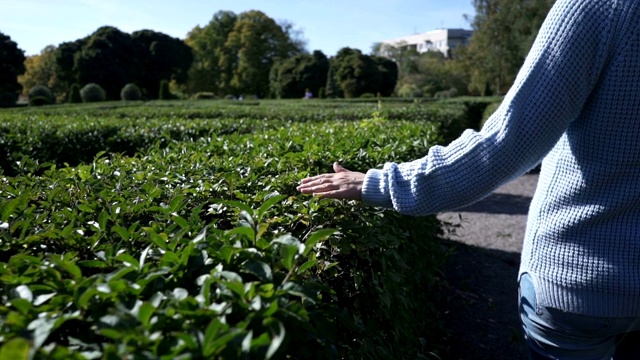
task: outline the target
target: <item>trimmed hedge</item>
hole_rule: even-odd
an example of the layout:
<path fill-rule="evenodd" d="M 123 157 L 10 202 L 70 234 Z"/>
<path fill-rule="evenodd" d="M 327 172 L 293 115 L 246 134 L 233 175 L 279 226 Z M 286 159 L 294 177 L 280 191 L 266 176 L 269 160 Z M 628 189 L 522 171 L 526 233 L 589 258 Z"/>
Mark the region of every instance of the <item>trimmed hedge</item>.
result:
<path fill-rule="evenodd" d="M 73 84 L 70 89 L 68 103 L 74 104 L 77 103 L 82 103 L 82 98 L 80 92 L 80 85 L 76 84 Z"/>
<path fill-rule="evenodd" d="M 94 102 L 101 102 L 106 100 L 106 93 L 104 89 L 99 85 L 94 83 L 91 83 L 86 85 L 80 90 L 80 94 L 83 102 L 87 103 Z"/>
<path fill-rule="evenodd" d="M 77 109 L 64 107 L 46 107 L 35 112 L 24 111 L 8 114 L 0 113 L 0 167 L 7 175 L 16 174 L 22 157 L 28 157 L 41 163 L 68 164 L 73 165 L 90 162 L 99 151 L 132 155 L 154 144 L 163 147 L 173 142 L 238 132 L 251 132 L 266 128 L 276 128 L 292 122 L 357 121 L 369 118 L 374 110 L 382 117 L 391 121 L 403 120 L 427 122 L 439 127 L 440 143 L 447 143 L 456 138 L 470 124 L 480 120 L 471 119 L 464 104 L 458 103 L 396 104 L 383 104 L 381 109 L 377 109 L 378 104 L 340 102 L 336 103 L 292 101 L 273 102 L 221 101 L 212 102 L 176 102 L 129 106 L 120 106 L 116 103 L 100 103 L 94 107 L 84 105 Z"/>
<path fill-rule="evenodd" d="M 392 120 L 378 114 L 354 121 L 338 118 L 301 122 L 263 118 L 199 120 L 222 130 L 235 123 L 237 131 L 199 136 L 162 146 L 157 144 L 132 157 L 100 152 L 84 166 L 56 168 L 23 158 L 18 169 L 20 176 L 0 180 L 0 297 L 0 335 L 5 340 L 0 352 L 31 350 L 37 358 L 181 358 L 234 359 L 248 358 L 363 359 L 402 359 L 433 358 L 438 349 L 439 320 L 431 299 L 438 286 L 438 270 L 445 257 L 437 243 L 439 224 L 435 217 L 409 217 L 348 202 L 302 196 L 294 189 L 300 178 L 329 169 L 334 158 L 355 171 L 380 166 L 389 159 L 404 161 L 422 155 L 428 146 L 439 141 L 438 124 L 424 119 Z M 199 121 L 175 118 L 158 133 L 177 131 Z M 84 115 L 68 115 L 65 130 L 87 121 Z M 170 119 L 158 117 L 153 126 L 141 127 L 141 134 Z M 113 137 L 125 136 L 122 127 Z"/>
<path fill-rule="evenodd" d="M 142 99 L 142 94 L 140 88 L 136 85 L 132 83 L 129 83 L 124 86 L 121 91 L 120 95 L 122 100 L 125 101 L 138 101 Z"/>
<path fill-rule="evenodd" d="M 34 106 L 38 106 L 47 105 L 55 103 L 55 99 L 50 89 L 45 86 L 41 85 L 36 85 L 30 89 L 28 93 L 29 99 L 29 105 Z"/>

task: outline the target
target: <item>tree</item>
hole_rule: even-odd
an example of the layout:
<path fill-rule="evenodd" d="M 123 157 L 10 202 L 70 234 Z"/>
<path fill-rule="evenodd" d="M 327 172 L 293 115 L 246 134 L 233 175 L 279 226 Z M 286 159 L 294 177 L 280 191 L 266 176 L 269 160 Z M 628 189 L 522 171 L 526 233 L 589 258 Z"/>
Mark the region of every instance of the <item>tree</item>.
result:
<path fill-rule="evenodd" d="M 222 83 L 228 82 L 230 88 L 241 94 L 255 95 L 260 98 L 266 97 L 269 93 L 269 78 L 270 70 L 277 59 L 285 59 L 303 52 L 298 43 L 294 42 L 280 25 L 260 11 L 252 10 L 239 15 L 232 32 L 230 32 L 224 47 L 229 51 L 222 54 L 218 64 L 224 68 L 233 69 L 232 77 L 228 79 L 223 76 Z"/>
<path fill-rule="evenodd" d="M 392 95 L 395 89 L 398 79 L 398 68 L 397 64 L 393 61 L 384 57 L 372 56 L 372 59 L 376 65 L 379 73 L 381 74 L 381 79 L 376 92 L 383 96 L 387 97 Z"/>
<path fill-rule="evenodd" d="M 327 84 L 327 90 L 329 93 L 329 86 L 333 86 L 330 82 L 335 81 L 342 96 L 346 98 L 358 97 L 365 93 L 390 95 L 394 90 L 398 76 L 397 67 L 393 61 L 374 56 L 365 55 L 359 50 L 346 47 L 339 50 L 335 57 L 331 58 L 331 70 L 330 79 Z M 335 89 L 331 89 L 331 93 L 335 93 Z M 337 94 L 332 96 L 341 96 Z"/>
<path fill-rule="evenodd" d="M 307 89 L 314 94 L 319 94 L 320 89 L 326 85 L 329 66 L 329 59 L 320 51 L 316 50 L 311 54 L 299 54 L 293 57 L 283 60 L 277 61 L 271 69 L 270 82 L 270 86 L 272 97 L 281 98 L 301 98 L 305 93 Z"/>
<path fill-rule="evenodd" d="M 18 81 L 18 76 L 25 72 L 25 58 L 24 51 L 18 48 L 18 45 L 7 35 L 0 33 L 0 107 L 7 106 L 13 106 L 16 102 L 21 91 L 22 87 Z"/>
<path fill-rule="evenodd" d="M 105 90 L 107 99 L 112 100 L 119 99 L 120 91 L 127 83 L 134 82 L 143 71 L 143 64 L 141 60 L 143 52 L 141 44 L 135 42 L 130 35 L 121 31 L 114 27 L 105 26 L 100 28 L 91 35 L 81 51 L 75 54 L 74 70 L 77 75 L 77 82 L 81 84 L 97 83 Z"/>
<path fill-rule="evenodd" d="M 28 56 L 25 61 L 25 73 L 17 78 L 23 88 L 23 94 L 36 86 L 40 85 L 48 87 L 55 95 L 59 91 L 64 91 L 59 86 L 59 82 L 56 81 L 56 70 L 55 53 L 57 48 L 53 45 L 49 45 L 42 50 L 39 55 Z"/>
<path fill-rule="evenodd" d="M 193 54 L 191 49 L 186 43 L 179 39 L 168 36 L 168 35 L 150 30 L 135 31 L 131 36 L 133 41 L 139 45 L 141 51 L 139 60 L 142 66 L 142 71 L 137 78 L 138 85 L 145 89 L 148 97 L 151 94 L 159 94 L 159 85 L 162 80 L 168 79 L 174 81 L 178 85 L 187 83 L 188 73 L 193 61 Z"/>
<path fill-rule="evenodd" d="M 229 83 L 233 75 L 234 62 L 228 62 L 227 66 L 220 66 L 220 59 L 224 56 L 229 59 L 233 57 L 229 50 L 225 46 L 226 42 L 229 35 L 234 29 L 237 19 L 237 15 L 230 11 L 220 11 L 215 14 L 210 22 L 204 27 L 196 26 L 187 36 L 185 42 L 191 47 L 194 57 L 192 65 L 188 72 L 188 80 L 186 88 L 186 92 L 193 94 L 199 92 L 211 92 L 220 95 L 231 92 Z"/>
<path fill-rule="evenodd" d="M 474 32 L 467 47 L 459 53 L 460 59 L 470 78 L 470 90 L 483 95 L 487 93 L 504 94 L 512 84 L 531 46 L 544 19 L 552 6 L 554 0 L 524 0 L 515 2 L 510 0 L 474 0 L 476 14 L 472 25 Z"/>
<path fill-rule="evenodd" d="M 98 83 L 106 90 L 107 98 L 112 100 L 119 99 L 121 90 L 127 83 L 134 83 L 141 87 L 142 92 L 155 99 L 159 92 L 160 80 L 169 79 L 179 84 L 186 82 L 193 57 L 191 50 L 183 41 L 155 31 L 143 30 L 128 34 L 114 27 L 106 26 L 98 29 L 87 37 L 71 42 L 62 43 L 54 52 L 55 72 L 55 86 L 50 85 L 53 89 L 60 88 L 69 89 L 74 84 Z M 66 98 L 68 93 L 61 94 Z"/>
<path fill-rule="evenodd" d="M 75 55 L 80 52 L 89 38 L 84 38 L 71 42 L 65 42 L 59 45 L 54 54 L 56 86 L 52 88 L 60 88 L 64 89 L 60 95 L 64 98 L 69 98 L 71 89 L 74 84 L 78 84 L 77 73 L 75 66 Z"/>
<path fill-rule="evenodd" d="M 304 52 L 304 42 L 299 31 L 289 22 L 285 21 L 278 23 L 259 11 L 249 11 L 238 15 L 229 11 L 220 11 L 215 14 L 210 22 L 204 27 L 197 26 L 189 33 L 185 42 L 192 48 L 194 55 L 193 64 L 189 71 L 189 79 L 185 91 L 191 94 L 199 92 L 211 92 L 219 96 L 244 94 L 262 97 L 269 95 L 270 72 L 274 63 Z"/>
<path fill-rule="evenodd" d="M 430 51 L 425 53 L 420 54 L 416 52 L 408 52 L 401 55 L 400 72 L 397 88 L 398 95 L 405 97 L 431 97 L 438 93 L 446 92 L 460 94 L 466 94 L 468 81 L 464 71 L 460 71 L 455 60 L 446 58 L 441 52 L 435 51 Z"/>

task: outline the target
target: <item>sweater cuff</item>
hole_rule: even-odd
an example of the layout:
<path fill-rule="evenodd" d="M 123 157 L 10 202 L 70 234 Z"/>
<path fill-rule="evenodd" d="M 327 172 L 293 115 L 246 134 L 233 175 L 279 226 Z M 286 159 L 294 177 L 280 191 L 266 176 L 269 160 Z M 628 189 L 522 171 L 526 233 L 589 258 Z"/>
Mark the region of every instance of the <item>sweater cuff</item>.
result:
<path fill-rule="evenodd" d="M 366 205 L 388 208 L 392 208 L 393 204 L 391 200 L 387 184 L 384 180 L 384 174 L 382 170 L 375 169 L 371 169 L 367 171 L 363 184 L 362 191 L 362 202 Z"/>

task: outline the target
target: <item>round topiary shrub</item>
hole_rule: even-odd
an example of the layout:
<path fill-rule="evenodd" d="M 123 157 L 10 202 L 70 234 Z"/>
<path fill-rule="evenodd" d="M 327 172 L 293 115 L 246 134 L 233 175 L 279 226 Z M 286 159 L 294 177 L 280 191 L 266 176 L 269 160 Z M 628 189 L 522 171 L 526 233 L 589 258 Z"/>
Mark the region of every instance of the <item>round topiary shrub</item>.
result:
<path fill-rule="evenodd" d="M 77 84 L 73 84 L 70 89 L 68 102 L 71 103 L 80 103 L 82 102 L 82 98 L 80 94 L 80 86 Z"/>
<path fill-rule="evenodd" d="M 89 83 L 80 90 L 80 94 L 83 102 L 87 103 L 90 102 L 100 102 L 106 100 L 106 92 L 102 87 L 97 84 L 93 83 Z"/>
<path fill-rule="evenodd" d="M 142 95 L 141 91 L 139 87 L 132 83 L 129 83 L 124 86 L 121 91 L 120 95 L 122 100 L 127 101 L 138 101 L 142 99 Z"/>
<path fill-rule="evenodd" d="M 28 93 L 29 99 L 29 105 L 34 106 L 38 106 L 51 104 L 55 102 L 54 96 L 50 89 L 45 86 L 41 85 L 36 85 L 30 89 Z"/>
<path fill-rule="evenodd" d="M 47 97 L 41 96 L 30 96 L 29 99 L 29 106 L 39 106 L 48 105 L 52 104 L 51 99 Z"/>

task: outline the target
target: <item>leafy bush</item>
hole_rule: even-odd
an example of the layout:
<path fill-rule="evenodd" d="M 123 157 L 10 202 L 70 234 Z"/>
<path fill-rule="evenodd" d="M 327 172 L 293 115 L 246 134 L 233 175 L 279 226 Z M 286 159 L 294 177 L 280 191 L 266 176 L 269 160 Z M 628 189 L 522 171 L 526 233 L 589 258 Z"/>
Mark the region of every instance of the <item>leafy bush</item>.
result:
<path fill-rule="evenodd" d="M 132 83 L 129 83 L 124 86 L 121 91 L 120 95 L 122 100 L 125 101 L 138 101 L 142 99 L 142 94 L 140 88 L 136 85 Z"/>
<path fill-rule="evenodd" d="M 36 85 L 30 89 L 28 93 L 29 99 L 29 105 L 34 106 L 38 106 L 51 104 L 55 102 L 55 99 L 52 92 L 48 87 L 41 85 Z"/>
<path fill-rule="evenodd" d="M 80 92 L 81 89 L 79 84 L 73 84 L 70 89 L 68 102 L 73 104 L 74 103 L 82 103 L 83 101 Z"/>
<path fill-rule="evenodd" d="M 87 103 L 90 102 L 100 102 L 106 100 L 106 92 L 102 87 L 97 84 L 93 83 L 89 83 L 80 90 L 80 94 L 83 102 Z"/>
<path fill-rule="evenodd" d="M 52 102 L 50 98 L 42 96 L 37 96 L 31 97 L 30 95 L 29 100 L 29 105 L 32 106 L 37 106 L 50 105 Z"/>
<path fill-rule="evenodd" d="M 410 84 L 404 84 L 398 90 L 398 94 L 400 97 L 407 98 L 419 98 L 423 96 L 423 92 L 416 85 Z"/>
<path fill-rule="evenodd" d="M 328 170 L 334 157 L 355 171 L 379 166 L 390 158 L 399 161 L 415 158 L 439 138 L 430 117 L 455 117 L 446 111 L 397 110 L 394 121 L 378 115 L 375 122 L 345 121 L 336 113 L 305 114 L 300 122 L 275 118 L 279 111 L 251 108 L 252 117 L 241 107 L 234 118 L 201 121 L 214 132 L 203 136 L 189 133 L 196 118 L 177 117 L 173 108 L 150 115 L 146 107 L 140 111 L 156 118 L 134 124 L 128 120 L 137 113 L 128 108 L 102 113 L 101 121 L 92 112 L 59 116 L 59 128 L 48 127 L 50 136 L 63 130 L 69 134 L 87 122 L 85 136 L 118 123 L 120 131 L 104 138 L 125 140 L 135 130 L 156 140 L 171 132 L 181 133 L 183 141 L 167 141 L 169 146 L 152 145 L 134 157 L 100 153 L 87 164 L 59 169 L 23 157 L 18 176 L 0 180 L 0 233 L 0 302 L 0 325 L 0 335 L 5 342 L 0 352 L 18 348 L 30 350 L 35 358 L 190 358 L 223 359 L 261 358 L 284 359 L 404 359 L 427 358 L 437 345 L 438 317 L 430 297 L 436 292 L 437 271 L 444 257 L 436 243 L 438 224 L 436 217 L 406 217 L 390 211 L 363 207 L 356 203 L 296 195 L 295 186 L 300 177 Z M 33 116 L 34 111 L 27 114 L 42 126 L 52 122 L 48 115 Z M 370 110 L 370 104 L 349 106 Z M 79 134 L 68 142 L 84 140 Z"/>
<path fill-rule="evenodd" d="M 235 96 L 231 94 L 228 94 L 224 96 L 224 99 L 227 100 L 235 100 L 236 98 Z"/>
<path fill-rule="evenodd" d="M 375 97 L 377 96 L 372 93 L 364 93 L 360 95 L 360 98 L 363 99 L 370 99 L 377 98 Z"/>
<path fill-rule="evenodd" d="M 493 102 L 488 105 L 483 112 L 482 120 L 481 121 L 480 126 L 481 128 L 484 124 L 489 118 L 499 107 L 501 103 L 499 102 Z"/>
<path fill-rule="evenodd" d="M 301 101 L 235 101 L 201 102 L 141 103 L 134 106 L 110 104 L 108 109 L 103 106 L 85 105 L 78 107 L 46 107 L 23 112 L 0 114 L 0 155 L 0 169 L 7 174 L 16 174 L 17 164 L 24 155 L 42 163 L 50 162 L 62 166 L 66 163 L 73 165 L 91 161 L 96 152 L 103 151 L 133 155 L 153 145 L 164 147 L 174 142 L 228 134 L 244 133 L 289 126 L 287 122 L 304 123 L 308 122 L 357 121 L 370 117 L 378 103 L 373 99 L 342 100 L 307 102 Z M 438 127 L 442 143 L 447 143 L 459 135 L 463 130 L 480 121 L 480 114 L 476 120 L 476 113 L 480 108 L 476 103 L 485 104 L 478 100 L 458 98 L 454 100 L 414 104 L 406 100 L 382 100 L 381 116 L 390 121 L 405 121 L 428 122 Z M 145 119 L 133 123 L 130 118 Z M 77 115 L 80 108 L 82 115 Z"/>
<path fill-rule="evenodd" d="M 491 104 L 501 101 L 501 97 L 459 97 L 455 98 L 440 100 L 440 103 L 448 106 L 455 104 L 464 106 L 466 115 L 465 120 L 459 123 L 461 127 L 474 129 L 478 130 L 482 127 L 484 114 L 487 107 Z"/>
<path fill-rule="evenodd" d="M 170 89 L 170 85 L 168 81 L 163 79 L 160 83 L 159 97 L 157 98 L 160 100 L 169 100 L 174 99 L 174 97 L 171 93 Z"/>

